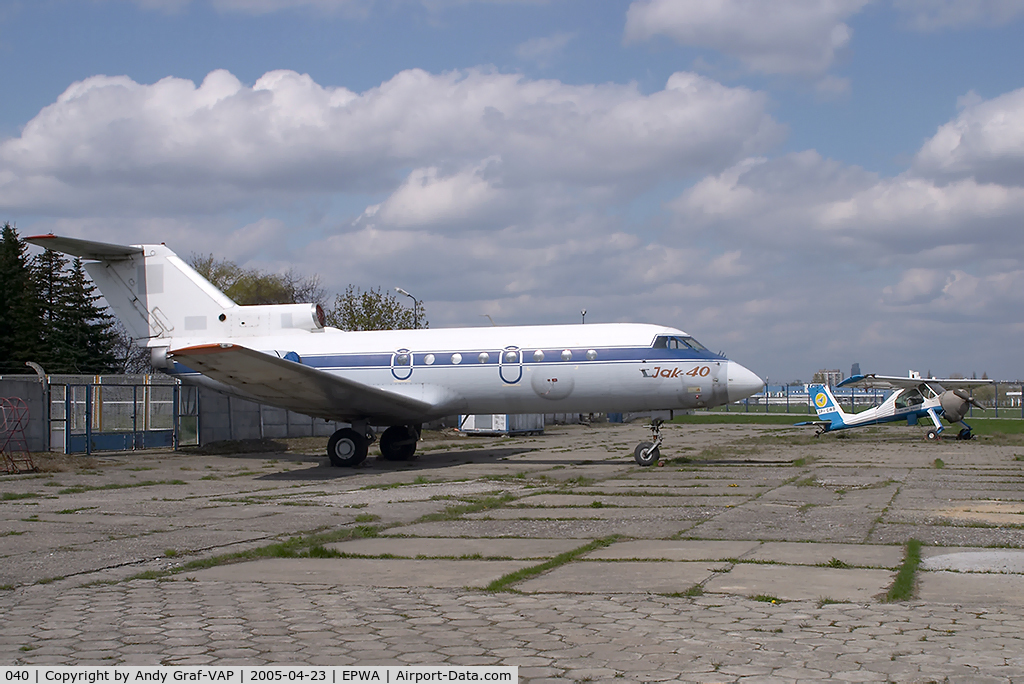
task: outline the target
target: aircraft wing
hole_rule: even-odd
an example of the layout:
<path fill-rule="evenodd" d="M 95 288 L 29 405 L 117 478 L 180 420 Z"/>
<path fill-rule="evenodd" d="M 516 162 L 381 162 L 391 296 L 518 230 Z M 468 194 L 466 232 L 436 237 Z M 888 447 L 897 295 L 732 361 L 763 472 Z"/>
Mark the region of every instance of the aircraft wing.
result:
<path fill-rule="evenodd" d="M 885 376 L 874 374 L 852 376 L 837 384 L 836 387 L 856 386 L 868 388 L 887 389 L 913 388 L 925 383 L 935 383 L 947 388 L 968 387 L 992 384 L 992 380 L 935 378 L 915 378 L 895 376 Z"/>
<path fill-rule="evenodd" d="M 234 344 L 205 344 L 173 350 L 170 354 L 176 361 L 213 379 L 243 391 L 259 401 L 328 420 L 348 421 L 365 418 L 384 424 L 402 424 L 422 422 L 425 417 L 436 415 L 439 407 L 433 403 L 349 380 L 311 367 Z"/>

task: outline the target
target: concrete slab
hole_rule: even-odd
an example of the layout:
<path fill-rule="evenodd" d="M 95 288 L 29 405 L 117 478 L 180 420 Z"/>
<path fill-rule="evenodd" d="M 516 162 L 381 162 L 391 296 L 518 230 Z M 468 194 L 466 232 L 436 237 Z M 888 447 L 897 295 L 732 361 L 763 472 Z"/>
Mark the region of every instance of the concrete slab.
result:
<path fill-rule="evenodd" d="M 1024 576 L 1016 574 L 972 573 L 941 571 L 919 573 L 917 597 L 918 601 L 962 604 L 1007 605 L 1024 606 Z"/>
<path fill-rule="evenodd" d="M 903 562 L 904 550 L 902 546 L 890 546 L 851 544 L 766 542 L 742 560 L 764 561 L 800 565 L 827 565 L 834 559 L 853 567 L 861 567 L 895 569 Z"/>
<path fill-rule="evenodd" d="M 420 523 L 384 531 L 381 536 L 448 537 L 479 537 L 486 538 L 503 537 L 524 538 L 531 537 L 550 538 L 593 539 L 616 535 L 638 538 L 666 539 L 687 531 L 696 523 L 682 520 L 668 521 L 651 521 L 640 524 L 627 520 L 459 520 L 457 521 Z"/>
<path fill-rule="evenodd" d="M 763 565 L 743 563 L 735 566 L 728 572 L 710 579 L 704 586 L 705 592 L 716 593 L 737 594 L 743 596 L 768 595 L 784 600 L 818 600 L 825 598 L 838 601 L 867 602 L 877 595 L 884 592 L 892 580 L 892 572 L 884 570 L 856 569 L 838 569 L 788 565 Z"/>
<path fill-rule="evenodd" d="M 560 592 L 583 593 L 628 593 L 637 592 L 676 593 L 686 591 L 696 584 L 702 583 L 714 574 L 714 564 L 698 562 L 613 562 L 585 561 L 559 567 L 540 577 L 520 583 L 514 588 L 529 593 L 547 593 Z"/>
<path fill-rule="evenodd" d="M 211 568 L 189 573 L 187 577 L 199 581 L 246 583 L 323 584 L 340 586 L 461 588 L 466 587 L 483 587 L 504 575 L 531 565 L 524 561 L 359 559 L 304 558 L 300 559 L 271 559 Z"/>
<path fill-rule="evenodd" d="M 687 561 L 717 561 L 745 556 L 760 546 L 760 542 L 742 541 L 684 540 L 637 540 L 618 542 L 591 552 L 584 557 L 591 560 L 624 560 L 629 559 Z"/>
<path fill-rule="evenodd" d="M 947 570 L 961 572 L 1024 574 L 1024 550 L 991 550 L 936 548 L 927 548 L 922 550 L 923 559 L 920 568 L 926 570 Z"/>
<path fill-rule="evenodd" d="M 537 507 L 589 507 L 595 502 L 607 507 L 630 508 L 666 508 L 688 506 L 719 506 L 740 505 L 750 498 L 743 496 L 704 496 L 695 494 L 683 496 L 668 495 L 663 496 L 625 495 L 615 495 L 590 492 L 581 492 L 574 494 L 541 494 L 533 496 L 525 496 L 516 503 Z"/>
<path fill-rule="evenodd" d="M 512 520 L 616 520 L 633 521 L 639 524 L 644 524 L 648 521 L 667 520 L 703 520 L 710 517 L 712 509 L 704 507 L 670 507 L 650 509 L 600 507 L 600 508 L 583 507 L 579 508 L 513 508 L 495 509 L 467 515 L 466 519 Z"/>
<path fill-rule="evenodd" d="M 458 558 L 464 556 L 479 556 L 485 558 L 538 559 L 553 557 L 578 547 L 582 544 L 577 540 L 563 539 L 484 539 L 379 537 L 368 539 L 361 539 L 326 545 L 343 553 L 363 555 L 382 555 L 387 554 L 410 558 Z"/>

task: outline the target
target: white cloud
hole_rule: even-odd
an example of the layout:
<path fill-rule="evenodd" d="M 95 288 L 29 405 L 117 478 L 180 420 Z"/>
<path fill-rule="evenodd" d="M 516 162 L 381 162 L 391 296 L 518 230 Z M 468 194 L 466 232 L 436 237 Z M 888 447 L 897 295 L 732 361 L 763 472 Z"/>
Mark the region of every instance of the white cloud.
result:
<path fill-rule="evenodd" d="M 448 176 L 442 175 L 437 167 L 414 169 L 404 183 L 381 204 L 369 207 L 364 213 L 362 219 L 401 229 L 417 226 L 426 227 L 442 225 L 450 226 L 475 222 L 491 223 L 494 216 L 503 214 L 507 211 L 501 190 L 491 185 L 486 177 L 487 167 L 501 162 L 497 159 L 491 159 L 473 168 L 463 170 Z"/>
<path fill-rule="evenodd" d="M 753 71 L 774 74 L 820 74 L 830 67 L 838 52 L 850 42 L 851 28 L 844 22 L 859 11 L 872 0 L 776 0 L 772 2 L 757 0 L 693 0 L 684 3 L 671 0 L 634 0 L 627 13 L 625 36 L 626 41 L 643 41 L 662 34 L 684 45 L 710 48 L 735 58 Z"/>
<path fill-rule="evenodd" d="M 465 173 L 489 157 L 501 158 L 501 183 L 512 188 L 552 184 L 630 194 L 659 179 L 678 177 L 720 168 L 748 154 L 766 150 L 780 139 L 784 130 L 767 114 L 765 94 L 725 86 L 695 74 L 674 73 L 663 90 L 645 96 L 633 85 L 574 85 L 477 70 L 439 74 L 410 69 L 363 93 L 318 85 L 309 76 L 287 71 L 268 72 L 250 88 L 226 71 L 212 71 L 198 88 L 189 80 L 168 77 L 148 86 L 124 77 L 96 76 L 74 84 L 24 127 L 21 136 L 0 142 L 0 208 L 23 212 L 202 212 L 246 205 L 278 204 L 299 197 L 394 190 L 411 167 L 446 169 L 442 175 Z"/>
<path fill-rule="evenodd" d="M 969 93 L 960 99 L 961 110 L 956 119 L 941 126 L 933 137 L 924 144 L 914 159 L 914 170 L 923 175 L 943 178 L 974 177 L 980 180 L 1024 187 L 1024 87 L 988 100 L 982 100 L 974 93 Z"/>
<path fill-rule="evenodd" d="M 945 28 L 960 28 L 973 25 L 997 26 L 1011 22 L 1024 13 L 1024 4 L 1019 0 L 893 0 L 894 6 L 908 17 L 910 25 L 918 30 L 929 31 Z"/>

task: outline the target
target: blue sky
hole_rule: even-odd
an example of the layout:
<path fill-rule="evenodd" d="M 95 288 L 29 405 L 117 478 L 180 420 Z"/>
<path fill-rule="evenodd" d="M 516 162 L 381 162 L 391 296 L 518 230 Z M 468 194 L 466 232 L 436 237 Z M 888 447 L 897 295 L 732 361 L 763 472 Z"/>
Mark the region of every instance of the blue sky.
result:
<path fill-rule="evenodd" d="M 52 231 L 113 242 L 163 241 L 181 253 L 211 253 L 263 268 L 320 274 L 329 289 L 400 285 L 425 300 L 432 327 L 483 324 L 487 313 L 499 324 L 579 321 L 646 321 L 678 326 L 772 380 L 805 379 L 822 367 L 900 374 L 911 370 L 1022 378 L 1024 279 L 1024 3 L 1019 0 L 608 0 L 0 0 L 0 220 L 14 220 L 23 235 Z"/>

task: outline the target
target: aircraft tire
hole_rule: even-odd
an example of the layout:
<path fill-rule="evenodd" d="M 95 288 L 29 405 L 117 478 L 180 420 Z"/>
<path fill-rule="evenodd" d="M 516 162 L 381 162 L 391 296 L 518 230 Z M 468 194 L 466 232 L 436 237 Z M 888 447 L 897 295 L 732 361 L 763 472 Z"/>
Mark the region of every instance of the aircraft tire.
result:
<path fill-rule="evenodd" d="M 970 428 L 964 428 L 959 431 L 957 438 L 959 440 L 969 440 L 973 439 L 973 434 Z"/>
<path fill-rule="evenodd" d="M 926 434 L 926 441 L 937 441 L 939 437 L 938 431 L 933 429 L 934 430 L 929 430 Z"/>
<path fill-rule="evenodd" d="M 379 445 L 382 459 L 390 461 L 407 461 L 415 458 L 418 436 L 417 430 L 411 426 L 390 426 L 380 436 Z"/>
<path fill-rule="evenodd" d="M 635 447 L 634 457 L 637 464 L 644 467 L 653 465 L 657 463 L 660 457 L 660 450 L 653 446 L 652 442 L 642 442 Z"/>
<path fill-rule="evenodd" d="M 350 428 L 344 428 L 333 433 L 328 442 L 327 453 L 332 467 L 355 467 L 364 461 L 368 452 L 369 442 L 365 436 Z"/>

